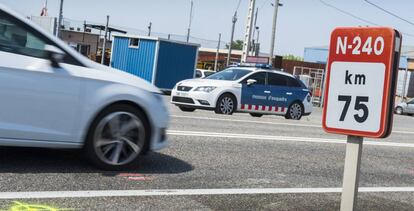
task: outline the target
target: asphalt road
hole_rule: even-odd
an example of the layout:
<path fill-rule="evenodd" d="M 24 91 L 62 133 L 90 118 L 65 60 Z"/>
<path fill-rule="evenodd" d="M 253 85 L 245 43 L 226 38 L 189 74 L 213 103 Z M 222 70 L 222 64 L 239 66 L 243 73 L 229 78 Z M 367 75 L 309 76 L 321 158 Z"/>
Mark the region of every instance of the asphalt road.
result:
<path fill-rule="evenodd" d="M 102 172 L 91 167 L 78 150 L 59 150 L 16 148 L 0 148 L 0 198 L 6 194 L 17 197 L 8 199 L 0 199 L 0 210 L 9 210 L 18 207 L 41 205 L 45 208 L 69 210 L 339 210 L 345 152 L 345 136 L 326 134 L 321 127 L 321 110 L 316 108 L 312 115 L 299 121 L 286 120 L 282 117 L 270 116 L 255 118 L 247 114 L 237 114 L 230 116 L 217 115 L 210 111 L 196 111 L 192 113 L 183 113 L 171 104 L 170 109 L 172 117 L 169 132 L 171 147 L 142 157 L 137 169 L 125 172 Z M 389 138 L 382 140 L 366 140 L 364 145 L 360 178 L 361 191 L 358 196 L 358 210 L 414 210 L 414 117 L 406 116 L 395 116 L 394 132 Z M 26 194 L 24 199 L 22 192 Z"/>

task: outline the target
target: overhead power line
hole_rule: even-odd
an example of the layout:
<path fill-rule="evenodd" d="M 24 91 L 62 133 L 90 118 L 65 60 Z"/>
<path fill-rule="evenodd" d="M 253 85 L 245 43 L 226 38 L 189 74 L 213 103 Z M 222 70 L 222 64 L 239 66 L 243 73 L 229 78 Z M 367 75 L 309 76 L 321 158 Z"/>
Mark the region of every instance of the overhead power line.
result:
<path fill-rule="evenodd" d="M 342 13 L 359 20 L 366 23 L 376 26 L 380 26 L 380 24 L 375 23 L 371 21 L 364 19 L 358 16 L 346 11 L 335 6 L 326 2 L 323 0 L 319 0 L 320 2 L 326 6 L 334 9 Z M 400 31 L 403 34 L 410 37 L 414 37 L 414 34 L 407 33 Z"/>
<path fill-rule="evenodd" d="M 395 14 L 387 10 L 382 7 L 367 0 L 364 0 L 364 1 L 380 10 L 390 15 L 394 16 L 394 17 L 403 21 L 409 24 L 414 26 L 414 23 L 410 21 Z"/>
<path fill-rule="evenodd" d="M 339 8 L 326 2 L 322 0 L 319 0 L 320 2 L 326 6 L 330 7 L 342 13 L 347 15 L 364 22 L 372 25 L 379 26 L 379 25 L 375 23 L 362 18 L 355 15 Z"/>
<path fill-rule="evenodd" d="M 242 0 L 238 0 L 240 1 L 238 3 L 235 11 L 237 12 L 240 6 Z"/>

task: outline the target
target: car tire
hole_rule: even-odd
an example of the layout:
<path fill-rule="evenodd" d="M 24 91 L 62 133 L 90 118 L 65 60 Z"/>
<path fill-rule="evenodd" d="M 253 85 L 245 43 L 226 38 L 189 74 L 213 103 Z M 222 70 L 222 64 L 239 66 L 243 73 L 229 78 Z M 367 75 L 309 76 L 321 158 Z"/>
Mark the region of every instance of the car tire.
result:
<path fill-rule="evenodd" d="M 256 117 L 259 118 L 263 116 L 263 114 L 254 113 L 250 113 L 250 114 L 252 117 Z"/>
<path fill-rule="evenodd" d="M 399 115 L 402 115 L 403 113 L 403 108 L 402 107 L 398 107 L 395 109 L 395 113 Z"/>
<path fill-rule="evenodd" d="M 232 115 L 235 111 L 237 107 L 237 103 L 236 99 L 233 95 L 229 94 L 223 94 L 218 100 L 216 105 L 215 112 L 215 113 L 220 114 L 228 115 Z"/>
<path fill-rule="evenodd" d="M 95 118 L 90 127 L 86 140 L 84 149 L 86 157 L 96 166 L 103 170 L 115 171 L 120 170 L 127 169 L 134 166 L 137 162 L 141 154 L 145 153 L 150 136 L 150 129 L 148 121 L 143 112 L 130 105 L 118 104 L 105 109 Z"/>
<path fill-rule="evenodd" d="M 290 105 L 285 116 L 286 119 L 299 120 L 302 118 L 304 112 L 304 108 L 301 103 L 297 102 L 295 102 L 291 105 Z"/>
<path fill-rule="evenodd" d="M 179 106 L 179 109 L 184 112 L 193 112 L 197 109 L 193 108 L 185 107 Z"/>

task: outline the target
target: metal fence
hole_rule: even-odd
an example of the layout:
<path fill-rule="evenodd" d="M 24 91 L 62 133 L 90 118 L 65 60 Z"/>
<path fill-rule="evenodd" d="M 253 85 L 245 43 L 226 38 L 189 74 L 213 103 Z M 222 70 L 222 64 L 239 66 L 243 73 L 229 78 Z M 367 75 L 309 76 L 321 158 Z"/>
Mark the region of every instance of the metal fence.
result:
<path fill-rule="evenodd" d="M 65 29 L 69 29 L 77 31 L 84 31 L 84 24 L 105 25 L 104 23 L 93 22 L 89 21 L 84 21 L 64 18 L 62 23 Z M 218 44 L 218 40 L 214 40 L 202 38 L 198 37 L 190 36 L 189 42 L 199 44 L 205 48 L 217 48 Z M 152 31 L 151 36 L 178 41 L 185 42 L 187 41 L 187 36 L 185 35 L 176 34 L 160 32 L 156 32 Z M 113 28 L 119 29 L 127 32 L 127 34 L 143 36 L 148 36 L 148 30 L 145 30 L 123 26 L 113 25 L 108 25 Z M 91 29 L 93 33 L 101 34 L 103 36 L 104 32 L 95 29 Z M 220 48 L 224 48 L 230 43 L 221 41 Z M 117 33 L 112 33 L 115 34 Z"/>

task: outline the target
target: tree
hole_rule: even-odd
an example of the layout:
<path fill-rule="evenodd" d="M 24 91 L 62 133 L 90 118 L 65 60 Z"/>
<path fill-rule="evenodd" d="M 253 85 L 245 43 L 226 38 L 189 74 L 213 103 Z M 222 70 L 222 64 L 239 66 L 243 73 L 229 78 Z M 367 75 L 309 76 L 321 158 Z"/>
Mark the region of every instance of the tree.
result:
<path fill-rule="evenodd" d="M 283 58 L 285 60 L 302 61 L 304 60 L 302 57 L 293 55 L 291 54 L 287 55 L 284 55 Z"/>
<path fill-rule="evenodd" d="M 243 48 L 243 44 L 245 43 L 241 40 L 235 40 L 237 41 L 233 41 L 232 44 L 232 49 L 235 50 L 242 50 Z M 229 45 L 227 43 L 226 45 L 226 49 L 229 49 Z"/>

